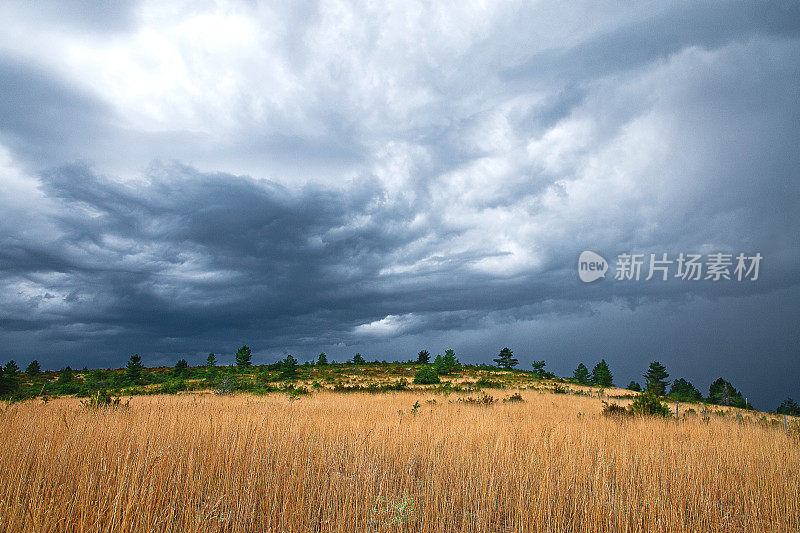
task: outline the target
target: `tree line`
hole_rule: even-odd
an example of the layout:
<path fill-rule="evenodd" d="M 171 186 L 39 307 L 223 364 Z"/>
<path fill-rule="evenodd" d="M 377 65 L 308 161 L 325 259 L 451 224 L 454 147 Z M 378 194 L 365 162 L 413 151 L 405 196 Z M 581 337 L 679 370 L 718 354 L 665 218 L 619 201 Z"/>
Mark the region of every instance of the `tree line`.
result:
<path fill-rule="evenodd" d="M 55 380 L 46 379 L 38 360 L 31 361 L 23 374 L 13 359 L 0 368 L 0 399 L 22 399 L 45 394 L 73 394 L 86 397 L 93 391 L 104 389 L 119 390 L 126 387 L 140 387 L 156 384 L 162 385 L 156 392 L 175 392 L 186 389 L 186 380 L 204 380 L 204 386 L 217 386 L 222 378 L 229 382 L 238 374 L 253 372 L 252 351 L 247 345 L 242 345 L 234 355 L 235 365 L 231 367 L 219 367 L 216 355 L 210 352 L 203 366 L 191 367 L 185 359 L 180 358 L 169 372 L 156 373 L 144 366 L 141 356 L 135 354 L 130 356 L 122 373 L 109 370 L 82 370 L 82 379 L 78 380 L 69 365 L 59 371 Z M 653 361 L 643 375 L 645 387 L 632 380 L 627 389 L 681 402 L 700 402 L 749 409 L 753 407 L 730 382 L 720 377 L 710 385 L 708 395 L 704 396 L 691 382 L 682 377 L 673 381 L 669 381 L 670 374 L 662 363 Z M 459 373 L 461 365 L 453 349 L 446 349 L 444 355 L 438 355 L 431 361 L 431 353 L 423 349 L 407 363 L 423 366 L 415 373 L 414 382 L 420 384 L 435 384 L 440 382 L 439 376 Z M 255 384 L 265 391 L 271 388 L 270 382 L 288 382 L 297 379 L 300 365 L 294 356 L 287 354 L 283 359 L 271 364 L 259 365 Z M 606 360 L 602 359 L 591 370 L 582 362 L 578 364 L 571 378 L 563 378 L 577 384 L 603 387 L 613 387 L 613 375 Z M 496 365 L 477 365 L 478 368 L 490 368 L 517 371 L 518 360 L 509 347 L 504 347 L 493 360 Z M 359 352 L 343 364 L 330 361 L 323 351 L 314 361 L 305 362 L 302 366 L 365 365 L 379 362 L 368 362 Z M 541 379 L 549 379 L 557 377 L 546 369 L 545 360 L 534 360 L 528 372 Z M 791 398 L 787 398 L 776 409 L 777 413 L 800 416 L 800 406 Z M 250 382 L 241 382 L 236 388 L 246 390 Z"/>

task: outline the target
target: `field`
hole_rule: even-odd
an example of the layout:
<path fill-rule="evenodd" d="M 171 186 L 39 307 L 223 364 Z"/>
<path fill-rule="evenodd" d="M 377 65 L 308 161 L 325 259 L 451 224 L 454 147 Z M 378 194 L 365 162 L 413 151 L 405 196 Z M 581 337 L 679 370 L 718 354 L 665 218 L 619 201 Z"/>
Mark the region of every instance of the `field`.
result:
<path fill-rule="evenodd" d="M 377 394 L 323 391 L 294 398 L 278 393 L 264 395 L 195 393 L 133 397 L 126 407 L 89 409 L 73 398 L 12 404 L 0 413 L 0 530 L 7 531 L 738 531 L 797 531 L 800 527 L 800 440 L 796 434 L 747 414 L 740 425 L 736 416 L 713 415 L 708 422 L 690 413 L 675 419 L 602 417 L 602 402 L 595 397 L 505 388 L 486 391 L 498 400 L 488 405 L 463 402 L 477 393 L 445 394 L 415 390 Z M 502 402 L 517 391 L 523 402 Z"/>

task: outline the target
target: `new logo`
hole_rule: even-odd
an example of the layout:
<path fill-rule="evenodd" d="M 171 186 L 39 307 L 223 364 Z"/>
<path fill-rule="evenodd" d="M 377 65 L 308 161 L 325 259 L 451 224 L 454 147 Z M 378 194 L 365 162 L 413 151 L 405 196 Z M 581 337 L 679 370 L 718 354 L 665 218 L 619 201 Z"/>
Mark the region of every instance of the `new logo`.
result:
<path fill-rule="evenodd" d="M 601 278 L 605 278 L 605 274 L 608 269 L 608 262 L 600 255 L 592 251 L 587 250 L 581 253 L 578 260 L 578 271 L 579 277 L 582 282 L 589 283 Z"/>

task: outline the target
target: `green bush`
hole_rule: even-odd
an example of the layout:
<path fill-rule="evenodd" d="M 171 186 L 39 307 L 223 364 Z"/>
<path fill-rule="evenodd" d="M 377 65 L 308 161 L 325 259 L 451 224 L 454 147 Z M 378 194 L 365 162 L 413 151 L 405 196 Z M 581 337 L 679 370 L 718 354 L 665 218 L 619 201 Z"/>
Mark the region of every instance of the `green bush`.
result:
<path fill-rule="evenodd" d="M 651 390 L 647 390 L 637 396 L 629 408 L 630 412 L 637 415 L 656 416 L 668 417 L 672 414 L 670 409 L 666 405 L 662 403 L 660 397 Z"/>
<path fill-rule="evenodd" d="M 427 385 L 428 384 L 436 384 L 440 383 L 440 379 L 438 374 L 436 370 L 431 367 L 427 366 L 421 369 L 415 374 L 414 379 L 414 383 L 417 384 Z"/>

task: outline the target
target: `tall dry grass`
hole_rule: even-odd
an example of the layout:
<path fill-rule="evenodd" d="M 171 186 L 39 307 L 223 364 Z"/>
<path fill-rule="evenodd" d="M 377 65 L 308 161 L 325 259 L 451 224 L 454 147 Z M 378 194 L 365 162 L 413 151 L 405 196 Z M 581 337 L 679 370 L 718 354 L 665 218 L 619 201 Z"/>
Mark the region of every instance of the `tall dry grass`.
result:
<path fill-rule="evenodd" d="M 292 402 L 280 394 L 265 397 L 192 395 L 133 398 L 129 409 L 90 411 L 71 399 L 13 405 L 0 413 L 0 529 L 7 531 L 704 531 L 797 531 L 800 526 L 800 443 L 797 436 L 750 422 L 740 427 L 734 418 L 713 417 L 707 425 L 697 418 L 678 421 L 647 419 L 614 420 L 599 416 L 601 405 L 597 399 L 522 391 L 526 403 L 497 403 L 488 407 L 466 405 L 450 397 L 410 392 L 382 395 L 321 393 Z M 409 411 L 416 400 L 422 405 L 414 415 Z"/>

